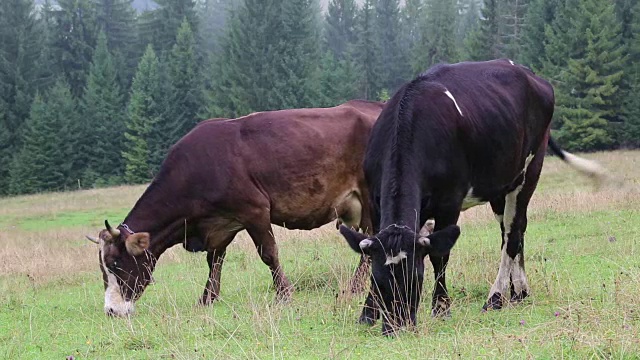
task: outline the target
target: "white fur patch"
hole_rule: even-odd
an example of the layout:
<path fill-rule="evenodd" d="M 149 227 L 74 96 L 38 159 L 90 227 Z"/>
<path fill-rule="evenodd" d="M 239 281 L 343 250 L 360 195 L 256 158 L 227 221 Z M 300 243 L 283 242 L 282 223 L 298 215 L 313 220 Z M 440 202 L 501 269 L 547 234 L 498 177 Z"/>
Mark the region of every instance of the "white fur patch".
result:
<path fill-rule="evenodd" d="M 474 188 L 470 187 L 467 194 L 463 200 L 462 205 L 462 210 L 466 210 L 472 207 L 479 205 L 485 204 L 486 202 L 487 201 L 482 201 L 478 198 L 473 195 L 473 189 Z"/>
<path fill-rule="evenodd" d="M 514 262 L 511 274 L 511 278 L 513 285 L 515 294 L 522 294 L 523 291 L 530 292 L 529 287 L 524 268 L 522 267 L 520 259 L 521 254 L 517 254 L 515 258 L 514 257 Z"/>
<path fill-rule="evenodd" d="M 511 60 L 509 60 L 509 62 L 511 65 L 515 65 L 515 63 Z"/>
<path fill-rule="evenodd" d="M 106 314 L 111 314 L 117 316 L 127 316 L 133 314 L 134 310 L 134 301 L 127 301 L 123 298 L 120 287 L 114 274 L 112 273 L 106 268 L 104 256 L 104 252 L 101 251 L 102 265 L 103 270 L 107 275 L 108 283 L 105 292 L 105 297 L 104 310 Z"/>
<path fill-rule="evenodd" d="M 504 226 L 504 244 L 501 253 L 501 260 L 499 270 L 495 281 L 491 288 L 489 295 L 489 300 L 495 293 L 499 293 L 503 296 L 506 296 L 508 290 L 510 278 L 515 261 L 506 253 L 508 239 L 515 216 L 516 210 L 517 197 L 523 186 L 522 184 L 506 196 L 505 206 L 503 218 Z"/>
<path fill-rule="evenodd" d="M 451 94 L 449 90 L 446 90 L 445 93 L 454 103 L 457 109 L 461 116 L 464 116 L 461 110 L 452 94 Z"/>
<path fill-rule="evenodd" d="M 405 251 L 400 251 L 398 254 L 392 257 L 391 256 L 387 256 L 386 263 L 385 261 L 384 265 L 398 264 L 401 261 L 407 257 L 407 255 Z"/>

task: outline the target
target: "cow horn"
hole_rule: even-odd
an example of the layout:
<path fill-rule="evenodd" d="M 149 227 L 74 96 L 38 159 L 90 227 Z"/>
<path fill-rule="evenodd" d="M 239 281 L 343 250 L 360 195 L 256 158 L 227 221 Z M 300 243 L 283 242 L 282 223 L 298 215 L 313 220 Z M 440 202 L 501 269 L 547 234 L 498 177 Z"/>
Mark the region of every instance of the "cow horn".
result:
<path fill-rule="evenodd" d="M 108 220 L 105 220 L 105 226 L 113 238 L 115 238 L 119 237 L 120 233 L 120 230 L 116 229 L 113 229 L 108 222 Z"/>
<path fill-rule="evenodd" d="M 88 240 L 96 244 L 99 244 L 99 242 L 97 238 L 89 235 L 85 235 Z"/>

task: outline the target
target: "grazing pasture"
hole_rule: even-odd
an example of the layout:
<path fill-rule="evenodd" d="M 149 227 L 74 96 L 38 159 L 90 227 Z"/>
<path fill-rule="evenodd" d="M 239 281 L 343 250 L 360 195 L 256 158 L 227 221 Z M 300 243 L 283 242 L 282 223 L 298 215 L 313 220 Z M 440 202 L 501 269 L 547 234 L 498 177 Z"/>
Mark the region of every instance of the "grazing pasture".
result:
<path fill-rule="evenodd" d="M 178 246 L 163 254 L 154 273 L 155 281 L 138 301 L 135 315 L 128 319 L 106 317 L 102 311 L 104 294 L 96 245 L 84 240 L 84 234 L 96 235 L 106 218 L 121 221 L 145 187 L 123 187 L 0 199 L 0 357 L 9 359 L 120 358 L 214 359 L 275 358 L 387 359 L 392 358 L 593 358 L 636 359 L 640 356 L 640 151 L 620 151 L 583 155 L 599 161 L 625 182 L 592 193 L 589 181 L 556 158 L 547 157 L 540 182 L 529 209 L 529 226 L 525 237 L 527 271 L 533 295 L 520 305 L 482 314 L 481 309 L 496 272 L 500 256 L 500 230 L 487 204 L 465 211 L 460 222 L 462 233 L 449 261 L 448 280 L 452 298 L 452 317 L 443 321 L 429 318 L 429 301 L 422 302 L 416 332 L 402 332 L 395 340 L 380 336 L 380 322 L 371 328 L 356 324 L 365 294 L 348 294 L 348 282 L 359 260 L 332 224 L 310 232 L 276 229 L 282 265 L 296 289 L 290 304 L 276 303 L 270 274 L 244 232 L 229 248 L 222 273 L 221 300 L 209 308 L 196 305 L 208 275 L 205 253 L 190 254 Z M 424 296 L 430 297 L 432 275 L 425 276 Z"/>

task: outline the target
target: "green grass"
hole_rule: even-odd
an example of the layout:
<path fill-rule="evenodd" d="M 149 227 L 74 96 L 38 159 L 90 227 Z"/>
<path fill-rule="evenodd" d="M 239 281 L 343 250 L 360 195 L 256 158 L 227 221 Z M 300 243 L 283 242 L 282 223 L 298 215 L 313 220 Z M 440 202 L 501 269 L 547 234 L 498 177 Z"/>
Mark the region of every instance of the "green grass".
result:
<path fill-rule="evenodd" d="M 39 231 L 52 229 L 69 228 L 83 226 L 99 227 L 103 225 L 105 219 L 111 219 L 111 222 L 118 223 L 112 219 L 122 219 L 126 216 L 129 209 L 119 209 L 115 210 L 85 211 L 72 211 L 46 214 L 34 216 L 23 216 L 19 217 L 13 216 L 8 216 L 0 217 L 0 226 L 16 226 L 23 230 L 30 231 Z"/>
<path fill-rule="evenodd" d="M 156 283 L 148 288 L 136 305 L 136 314 L 128 319 L 111 319 L 102 312 L 104 291 L 95 245 L 82 240 L 85 231 L 98 231 L 105 217 L 114 223 L 122 219 L 144 187 L 125 187 L 88 192 L 0 199 L 0 359 L 62 359 L 70 355 L 78 359 L 243 359 L 247 358 L 318 359 L 390 359 L 394 358 L 445 359 L 494 358 L 507 359 L 640 359 L 640 199 L 638 167 L 621 168 L 628 159 L 635 159 L 639 153 L 602 154 L 631 180 L 629 189 L 609 189 L 599 193 L 584 192 L 588 183 L 569 187 L 575 174 L 551 160 L 530 210 L 525 245 L 526 269 L 533 295 L 520 305 L 485 313 L 480 311 L 496 274 L 500 258 L 500 230 L 487 209 L 471 210 L 462 215 L 462 235 L 452 252 L 447 281 L 453 301 L 451 319 L 430 319 L 428 306 L 433 280 L 429 262 L 416 332 L 402 332 L 395 340 L 380 336 L 380 323 L 371 328 L 356 324 L 365 294 L 352 295 L 345 290 L 359 257 L 348 248 L 332 224 L 310 232 L 276 231 L 283 268 L 296 289 L 290 304 L 276 303 L 269 272 L 245 237 L 230 246 L 222 274 L 222 299 L 209 307 L 196 306 L 208 273 L 204 254 L 190 254 L 177 247 L 162 257 L 154 273 Z"/>

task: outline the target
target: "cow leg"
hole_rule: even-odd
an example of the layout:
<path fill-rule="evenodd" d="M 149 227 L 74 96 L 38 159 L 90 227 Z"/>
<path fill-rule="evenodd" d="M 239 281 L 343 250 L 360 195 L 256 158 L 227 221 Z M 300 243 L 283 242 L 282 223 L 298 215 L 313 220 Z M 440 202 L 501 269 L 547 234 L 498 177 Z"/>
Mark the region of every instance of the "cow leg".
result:
<path fill-rule="evenodd" d="M 363 309 L 359 318 L 358 323 L 373 326 L 380 316 L 379 305 L 374 298 L 374 290 L 375 282 L 371 276 L 371 287 L 368 294 L 364 304 Z"/>
<path fill-rule="evenodd" d="M 429 258 L 433 266 L 435 279 L 435 284 L 432 299 L 432 317 L 450 317 L 450 310 L 451 300 L 448 294 L 446 283 L 446 268 L 449 258 L 449 253 L 444 256 L 435 256 L 429 255 Z M 435 217 L 435 224 L 434 231 L 438 231 L 443 229 L 452 224 L 456 224 L 459 216 L 459 211 L 449 210 L 451 211 L 446 211 Z"/>
<path fill-rule="evenodd" d="M 510 289 L 512 302 L 520 302 L 530 294 L 530 288 L 526 276 L 524 264 L 524 235 L 527 225 L 527 207 L 535 189 L 539 178 L 546 147 L 542 146 L 527 168 L 522 184 L 506 195 L 504 201 L 496 200 L 491 203 L 496 218 L 501 222 L 502 238 L 501 262 L 496 279 L 491 288 L 487 302 L 483 305 L 483 310 L 492 309 L 501 309 L 508 300 L 506 292 Z"/>
<path fill-rule="evenodd" d="M 266 215 L 266 222 L 264 219 L 261 224 L 255 223 L 246 227 L 247 231 L 252 239 L 263 262 L 270 268 L 276 292 L 277 298 L 280 301 L 287 302 L 291 297 L 293 289 L 291 284 L 285 275 L 280 264 L 278 254 L 278 250 L 273 233 L 271 225 L 269 221 L 269 212 Z"/>
<path fill-rule="evenodd" d="M 210 305 L 214 300 L 218 299 L 220 291 L 220 283 L 222 266 L 226 252 L 226 248 L 224 249 L 219 249 L 207 252 L 207 260 L 210 271 L 203 295 L 199 302 L 202 305 Z"/>

